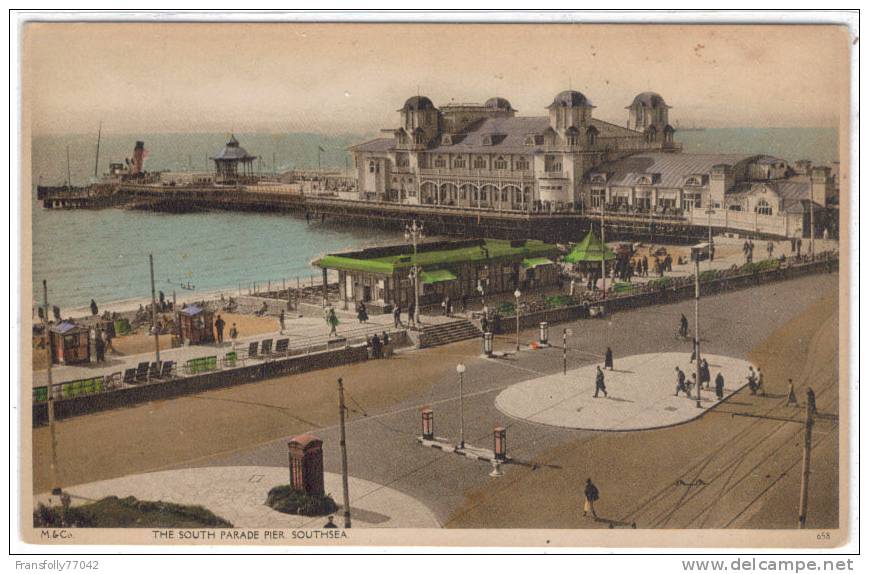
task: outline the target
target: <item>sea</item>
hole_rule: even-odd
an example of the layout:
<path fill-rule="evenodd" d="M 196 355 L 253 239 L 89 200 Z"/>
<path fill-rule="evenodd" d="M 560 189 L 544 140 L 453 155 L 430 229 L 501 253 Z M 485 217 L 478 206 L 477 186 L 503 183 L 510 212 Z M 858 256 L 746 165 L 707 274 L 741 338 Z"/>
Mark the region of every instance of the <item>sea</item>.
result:
<path fill-rule="evenodd" d="M 259 286 L 282 285 L 284 281 L 307 280 L 318 272 L 310 263 L 325 253 L 401 239 L 399 232 L 349 226 L 339 222 L 307 223 L 303 218 L 286 214 L 239 213 L 220 211 L 179 214 L 169 214 L 121 209 L 83 210 L 46 210 L 36 200 L 36 185 L 87 184 L 93 178 L 96 161 L 97 133 L 69 135 L 39 135 L 32 138 L 32 272 L 34 301 L 42 301 L 41 281 L 48 282 L 50 303 L 60 307 L 64 316 L 88 306 L 92 298 L 103 309 L 150 298 L 149 253 L 154 255 L 155 286 L 170 298 L 173 291 L 187 299 L 205 294 L 246 292 L 256 282 Z M 838 137 L 836 128 L 714 128 L 676 133 L 685 153 L 766 153 L 791 161 L 808 158 L 818 165 L 838 161 Z M 265 172 L 319 167 L 342 169 L 352 164 L 347 147 L 373 136 L 369 134 L 251 134 L 234 134 L 246 151 L 261 158 L 256 167 Z M 131 155 L 136 140 L 145 141 L 147 170 L 212 170 L 209 158 L 220 151 L 231 134 L 101 134 L 98 170 L 101 174 L 111 162 L 122 162 Z"/>

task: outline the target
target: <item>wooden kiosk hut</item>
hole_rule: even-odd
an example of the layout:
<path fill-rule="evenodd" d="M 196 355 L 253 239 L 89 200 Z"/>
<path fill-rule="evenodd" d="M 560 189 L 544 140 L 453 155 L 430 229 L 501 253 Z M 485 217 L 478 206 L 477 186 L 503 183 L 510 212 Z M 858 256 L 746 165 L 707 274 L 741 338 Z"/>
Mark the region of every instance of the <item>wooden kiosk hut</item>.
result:
<path fill-rule="evenodd" d="M 51 353 L 51 359 L 53 364 L 75 364 L 86 363 L 90 361 L 90 334 L 87 328 L 69 321 L 63 321 L 49 328 Z"/>
<path fill-rule="evenodd" d="M 184 343 L 189 345 L 194 344 L 201 344 L 214 342 L 213 322 L 214 316 L 213 311 L 194 305 L 189 305 L 178 312 L 179 318 L 181 338 Z"/>

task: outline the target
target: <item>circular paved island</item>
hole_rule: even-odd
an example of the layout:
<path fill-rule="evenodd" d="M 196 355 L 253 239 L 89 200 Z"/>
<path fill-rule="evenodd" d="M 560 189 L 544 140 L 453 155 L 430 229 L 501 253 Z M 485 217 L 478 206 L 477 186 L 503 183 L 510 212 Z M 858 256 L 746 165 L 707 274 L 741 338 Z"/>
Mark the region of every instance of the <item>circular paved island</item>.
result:
<path fill-rule="evenodd" d="M 684 423 L 700 416 L 719 403 L 714 392 L 714 381 L 720 371 L 725 381 L 724 399 L 746 385 L 750 362 L 724 356 L 707 354 L 701 356 L 708 361 L 712 383 L 709 389 L 701 389 L 701 408 L 696 407 L 696 390 L 692 390 L 690 400 L 682 393 L 675 397 L 677 366 L 685 372 L 688 382 L 695 368 L 688 353 L 654 353 L 615 358 L 613 370 L 604 370 L 607 397 L 601 393 L 594 399 L 596 364 L 562 373 L 531 379 L 507 388 L 496 397 L 495 404 L 498 409 L 509 416 L 530 422 L 573 429 L 607 431 L 631 431 L 653 429 Z"/>

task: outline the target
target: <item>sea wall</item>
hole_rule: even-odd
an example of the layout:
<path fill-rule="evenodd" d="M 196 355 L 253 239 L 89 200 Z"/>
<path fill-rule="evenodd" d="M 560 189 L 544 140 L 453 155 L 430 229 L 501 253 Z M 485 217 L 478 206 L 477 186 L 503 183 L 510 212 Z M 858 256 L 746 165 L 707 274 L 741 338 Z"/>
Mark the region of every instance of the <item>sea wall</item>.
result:
<path fill-rule="evenodd" d="M 368 348 L 363 343 L 344 347 L 277 359 L 244 366 L 183 377 L 64 399 L 56 400 L 54 405 L 56 418 L 61 419 L 153 401 L 161 400 L 259 381 L 272 378 L 339 366 L 368 360 Z M 48 419 L 47 402 L 33 403 L 33 426 L 46 424 Z M 407 344 L 406 338 L 399 337 L 395 346 L 403 346 Z"/>

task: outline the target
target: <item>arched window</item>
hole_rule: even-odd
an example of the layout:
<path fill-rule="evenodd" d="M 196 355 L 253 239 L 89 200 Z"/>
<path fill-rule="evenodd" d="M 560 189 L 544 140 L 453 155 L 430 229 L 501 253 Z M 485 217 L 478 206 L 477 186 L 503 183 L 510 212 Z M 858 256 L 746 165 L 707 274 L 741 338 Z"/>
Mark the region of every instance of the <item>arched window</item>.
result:
<path fill-rule="evenodd" d="M 487 167 L 487 163 L 485 157 L 479 156 L 478 156 L 474 158 L 474 163 L 473 165 L 474 169 L 484 169 Z"/>
<path fill-rule="evenodd" d="M 586 142 L 589 147 L 595 146 L 597 142 L 598 130 L 594 126 L 590 126 L 586 131 Z"/>
<path fill-rule="evenodd" d="M 376 165 L 374 161 L 369 161 L 369 173 L 375 173 L 375 167 Z"/>
<path fill-rule="evenodd" d="M 493 162 L 494 168 L 494 169 L 499 170 L 506 170 L 508 166 L 508 164 L 506 160 L 501 156 L 500 156 Z"/>
<path fill-rule="evenodd" d="M 465 159 L 463 156 L 459 156 L 454 159 L 453 163 L 453 167 L 456 168 L 464 168 L 465 166 Z"/>
<path fill-rule="evenodd" d="M 520 159 L 515 162 L 515 169 L 521 171 L 525 171 L 529 169 L 529 163 L 527 159 Z"/>
<path fill-rule="evenodd" d="M 768 202 L 764 199 L 760 199 L 756 204 L 755 211 L 760 215 L 772 215 L 772 208 Z"/>
<path fill-rule="evenodd" d="M 442 156 L 437 156 L 434 162 L 434 167 L 437 168 L 445 168 L 446 166 L 446 159 Z"/>

